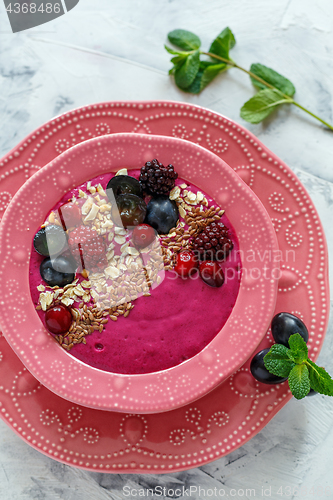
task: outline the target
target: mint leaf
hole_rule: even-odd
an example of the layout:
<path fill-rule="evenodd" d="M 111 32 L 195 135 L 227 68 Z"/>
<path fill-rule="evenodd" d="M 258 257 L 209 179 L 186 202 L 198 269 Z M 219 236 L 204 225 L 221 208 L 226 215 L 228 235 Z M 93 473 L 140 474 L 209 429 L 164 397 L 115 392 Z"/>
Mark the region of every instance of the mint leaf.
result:
<path fill-rule="evenodd" d="M 309 393 L 310 389 L 309 371 L 306 365 L 303 364 L 299 365 L 295 365 L 289 373 L 288 382 L 292 393 L 296 399 L 301 399 L 305 397 Z"/>
<path fill-rule="evenodd" d="M 324 368 L 318 367 L 315 363 L 308 359 L 307 364 L 309 375 L 311 388 L 320 393 L 329 396 L 333 396 L 333 381 L 329 374 L 328 374 Z"/>
<path fill-rule="evenodd" d="M 220 72 L 227 70 L 227 66 L 225 63 L 217 64 L 210 62 L 205 61 L 201 61 L 199 66 L 199 70 L 194 80 L 190 86 L 185 90 L 191 93 L 196 94 L 200 93 Z"/>
<path fill-rule="evenodd" d="M 210 47 L 209 52 L 217 55 L 224 58 L 229 59 L 229 52 L 234 46 L 236 42 L 235 38 L 232 32 L 229 27 L 226 27 L 215 39 L 212 43 Z"/>
<path fill-rule="evenodd" d="M 201 51 L 197 50 L 189 55 L 184 59 L 184 63 L 177 67 L 175 71 L 175 81 L 178 87 L 182 89 L 182 90 L 186 89 L 191 85 L 195 78 L 199 70 L 200 60 L 200 52 Z"/>
<path fill-rule="evenodd" d="M 251 65 L 250 71 L 259 77 L 275 87 L 285 94 L 291 97 L 295 94 L 296 90 L 294 86 L 290 80 L 283 76 L 278 73 L 272 69 L 266 66 L 257 63 Z M 263 84 L 251 77 L 252 83 L 258 88 L 263 89 L 268 88 Z"/>
<path fill-rule="evenodd" d="M 286 103 L 291 103 L 292 101 L 288 99 L 282 97 L 280 93 L 272 89 L 266 89 L 260 91 L 253 97 L 245 103 L 241 109 L 240 116 L 245 120 L 251 123 L 255 124 L 260 122 L 270 115 L 274 109 L 281 104 Z"/>
<path fill-rule="evenodd" d="M 295 364 L 288 356 L 289 349 L 281 344 L 274 344 L 271 348 L 269 352 L 264 356 L 264 364 L 267 370 L 271 373 L 278 376 L 283 377 L 288 377 L 290 372 L 294 368 Z"/>
<path fill-rule="evenodd" d="M 181 56 L 186 57 L 190 54 L 189 53 L 188 51 L 177 51 L 171 48 L 166 45 L 164 45 L 164 46 L 167 51 L 168 52 L 173 55 Z"/>
<path fill-rule="evenodd" d="M 299 333 L 298 333 L 291 335 L 288 341 L 293 357 L 292 359 L 297 363 L 299 364 L 307 360 L 308 358 L 308 349 L 306 343 Z"/>
<path fill-rule="evenodd" d="M 189 31 L 180 29 L 176 29 L 168 33 L 168 38 L 170 42 L 179 47 L 187 51 L 194 50 L 198 49 L 201 45 L 201 41 L 199 37 L 193 33 Z"/>

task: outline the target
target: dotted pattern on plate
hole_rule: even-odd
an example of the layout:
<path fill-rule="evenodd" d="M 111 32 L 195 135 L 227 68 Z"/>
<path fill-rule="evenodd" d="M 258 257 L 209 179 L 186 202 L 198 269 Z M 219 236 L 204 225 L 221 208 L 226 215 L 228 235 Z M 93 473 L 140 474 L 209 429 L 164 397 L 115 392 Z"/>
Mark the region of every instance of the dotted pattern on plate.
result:
<path fill-rule="evenodd" d="M 108 472 L 170 472 L 198 466 L 220 457 L 236 449 L 256 434 L 291 397 L 286 383 L 271 387 L 256 382 L 249 373 L 249 361 L 227 381 L 212 392 L 195 403 L 169 413 L 143 416 L 128 414 L 108 413 L 75 406 L 49 392 L 28 372 L 0 334 L 0 413 L 5 422 L 27 442 L 49 456 L 68 464 L 93 470 Z M 322 345 L 328 320 L 328 306 L 327 251 L 321 223 L 309 196 L 295 175 L 250 133 L 230 120 L 208 110 L 183 103 L 153 102 L 149 103 L 106 103 L 87 107 L 67 113 L 53 120 L 30 135 L 0 162 L 0 210 L 2 214 L 11 198 L 26 179 L 42 166 L 71 146 L 89 138 L 116 132 L 152 133 L 180 137 L 197 143 L 215 153 L 227 162 L 253 190 L 261 200 L 271 216 L 282 252 L 281 274 L 276 312 L 285 310 L 300 316 L 308 326 L 310 332 L 309 347 L 310 358 L 316 359 Z M 268 347 L 272 342 L 269 330 L 259 348 Z M 127 391 L 120 377 L 117 382 L 117 389 Z M 148 388 L 153 397 L 158 390 L 158 385 Z M 184 377 L 178 382 L 186 386 L 188 380 Z M 254 321 L 249 310 L 249 322 Z"/>

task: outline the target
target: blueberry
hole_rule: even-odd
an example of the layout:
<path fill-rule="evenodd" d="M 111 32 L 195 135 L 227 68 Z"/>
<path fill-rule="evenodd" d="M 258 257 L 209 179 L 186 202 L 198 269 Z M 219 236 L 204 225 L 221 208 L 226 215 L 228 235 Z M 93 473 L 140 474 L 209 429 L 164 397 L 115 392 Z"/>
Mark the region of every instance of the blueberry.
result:
<path fill-rule="evenodd" d="M 254 378 L 260 382 L 267 384 L 276 384 L 281 383 L 287 380 L 287 378 L 282 378 L 270 373 L 266 368 L 264 364 L 264 356 L 269 352 L 270 348 L 267 348 L 260 351 L 253 357 L 251 361 L 250 368 L 252 374 Z"/>
<path fill-rule="evenodd" d="M 112 204 L 111 215 L 112 219 L 115 224 L 119 226 L 123 226 L 126 228 L 130 226 L 136 226 L 140 224 L 144 221 L 146 215 L 147 207 L 143 199 L 133 194 L 125 194 L 119 195 L 116 199 L 116 204 Z"/>
<path fill-rule="evenodd" d="M 40 268 L 40 273 L 43 280 L 51 287 L 56 286 L 62 287 L 68 284 L 73 282 L 75 278 L 75 273 L 77 266 L 74 260 L 61 255 L 54 259 L 47 258 L 41 263 Z"/>
<path fill-rule="evenodd" d="M 151 226 L 156 229 L 159 234 L 165 234 L 169 233 L 170 229 L 176 226 L 179 216 L 178 208 L 175 201 L 170 200 L 168 196 L 161 195 L 152 198 L 149 202 L 147 206 L 147 213 L 146 217 L 145 222 Z"/>
<path fill-rule="evenodd" d="M 33 243 L 35 249 L 40 255 L 47 256 L 52 256 L 60 254 L 67 244 L 67 239 L 66 234 L 63 229 L 59 226 L 50 224 L 43 228 L 39 230 L 36 234 L 34 238 Z"/>
<path fill-rule="evenodd" d="M 115 176 L 108 182 L 106 190 L 108 196 L 111 202 L 114 200 L 111 193 L 107 192 L 111 190 L 113 194 L 116 198 L 121 195 L 126 194 L 133 194 L 137 196 L 142 197 L 142 191 L 141 186 L 138 180 L 133 177 L 126 175 L 119 175 Z"/>
<path fill-rule="evenodd" d="M 308 331 L 306 327 L 302 321 L 297 317 L 290 313 L 285 312 L 281 312 L 274 316 L 271 326 L 272 332 L 273 337 L 276 343 L 282 344 L 289 348 L 288 340 L 292 334 L 299 333 L 306 343 L 308 340 Z"/>

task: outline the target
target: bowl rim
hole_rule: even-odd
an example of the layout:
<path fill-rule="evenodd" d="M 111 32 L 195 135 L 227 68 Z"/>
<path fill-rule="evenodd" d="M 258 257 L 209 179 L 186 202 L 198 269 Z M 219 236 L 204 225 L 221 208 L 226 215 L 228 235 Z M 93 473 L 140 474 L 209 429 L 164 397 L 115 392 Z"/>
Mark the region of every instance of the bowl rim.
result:
<path fill-rule="evenodd" d="M 224 362 L 216 358 L 216 340 L 229 322 L 234 312 L 232 312 L 223 328 L 205 348 L 193 357 L 169 369 L 151 373 L 130 375 L 106 372 L 87 365 L 72 356 L 61 348 L 48 333 L 41 323 L 36 312 L 34 312 L 40 324 L 39 328 L 33 321 L 33 327 L 39 332 L 31 346 L 21 335 L 22 329 L 13 330 L 10 325 L 10 313 L 15 307 L 8 293 L 8 285 L 11 281 L 10 266 L 3 266 L 0 272 L 3 277 L 1 286 L 2 298 L 0 305 L 3 333 L 13 349 L 30 372 L 46 387 L 65 399 L 82 405 L 106 410 L 151 413 L 171 410 L 189 403 L 209 392 L 235 372 L 253 352 L 265 334 L 275 307 L 278 277 L 268 280 L 269 299 L 264 316 L 259 326 L 256 340 L 249 345 L 246 354 L 222 369 Z M 7 227 L 24 208 L 21 201 L 38 184 L 59 173 L 69 160 L 84 152 L 85 148 L 107 146 L 124 141 L 129 141 L 138 145 L 156 146 L 160 144 L 170 143 L 181 150 L 188 148 L 202 158 L 209 160 L 221 168 L 241 191 L 243 196 L 248 197 L 256 208 L 257 214 L 266 225 L 267 233 L 271 248 L 278 250 L 276 234 L 268 214 L 260 201 L 250 188 L 243 182 L 234 170 L 215 154 L 196 144 L 182 139 L 158 135 L 145 135 L 133 133 L 120 133 L 90 139 L 72 147 L 50 162 L 32 176 L 18 191 L 9 205 L 2 220 L 0 234 L 0 253 L 4 263 L 11 259 L 16 260 L 21 268 L 30 264 L 31 242 L 28 249 L 27 241 L 35 232 L 32 227 L 22 235 L 24 246 L 15 252 L 7 247 Z M 80 377 L 94 377 L 94 384 L 100 384 L 108 392 L 102 395 L 101 390 L 87 399 L 62 380 L 57 382 L 45 376 L 45 363 L 50 362 L 50 353 L 59 355 L 59 361 L 65 364 L 68 373 L 77 372 Z M 142 389 L 157 384 L 166 388 L 182 377 L 191 373 L 191 380 L 198 377 L 196 371 L 199 366 L 209 371 L 204 383 L 198 383 L 184 395 L 179 391 L 170 396 L 166 390 L 165 399 L 157 401 Z M 89 179 L 73 181 L 65 173 L 62 188 L 63 194 Z M 39 354 L 37 367 L 35 359 L 37 350 L 49 353 L 45 361 Z M 113 167 L 108 172 L 119 170 L 119 165 Z M 227 212 L 229 220 L 234 225 L 230 212 Z M 242 276 L 240 291 L 245 283 Z M 140 399 L 133 397 L 136 393 L 140 393 Z M 125 160 L 119 160 L 120 164 L 128 163 Z M 278 269 L 278 263 L 274 262 L 274 268 Z M 244 285 L 251 288 L 251 282 Z M 124 391 L 128 393 L 123 400 Z M 73 359 L 77 367 L 73 367 Z"/>

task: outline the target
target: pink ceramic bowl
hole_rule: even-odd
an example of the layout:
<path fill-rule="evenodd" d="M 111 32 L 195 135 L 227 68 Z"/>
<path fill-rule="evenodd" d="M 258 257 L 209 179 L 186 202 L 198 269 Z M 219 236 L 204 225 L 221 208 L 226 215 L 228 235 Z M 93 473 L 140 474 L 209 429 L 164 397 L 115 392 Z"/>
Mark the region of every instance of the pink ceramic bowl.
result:
<path fill-rule="evenodd" d="M 63 398 L 84 406 L 114 411 L 148 413 L 167 411 L 192 402 L 210 391 L 236 371 L 250 356 L 265 335 L 275 308 L 277 291 L 278 263 L 272 257 L 278 250 L 276 235 L 266 210 L 252 191 L 224 161 L 200 146 L 183 140 L 168 137 L 131 134 L 115 134 L 86 141 L 66 151 L 30 178 L 16 194 L 4 215 L 1 226 L 0 308 L 2 331 L 11 346 L 30 372 L 46 387 Z M 96 176 L 123 168 L 134 169 L 154 157 L 166 164 L 175 164 L 180 177 L 198 186 L 224 208 L 238 236 L 241 255 L 257 256 L 243 259 L 240 288 L 235 305 L 225 325 L 212 341 L 198 354 L 177 366 L 158 372 L 136 375 L 122 375 L 99 370 L 81 362 L 62 349 L 42 325 L 31 299 L 28 274 L 32 240 L 40 225 L 54 205 L 71 189 Z M 256 317 L 255 329 L 247 320 L 250 316 Z M 158 397 L 152 397 L 155 387 L 159 387 Z M 237 351 L 233 344 L 237 338 Z"/>

